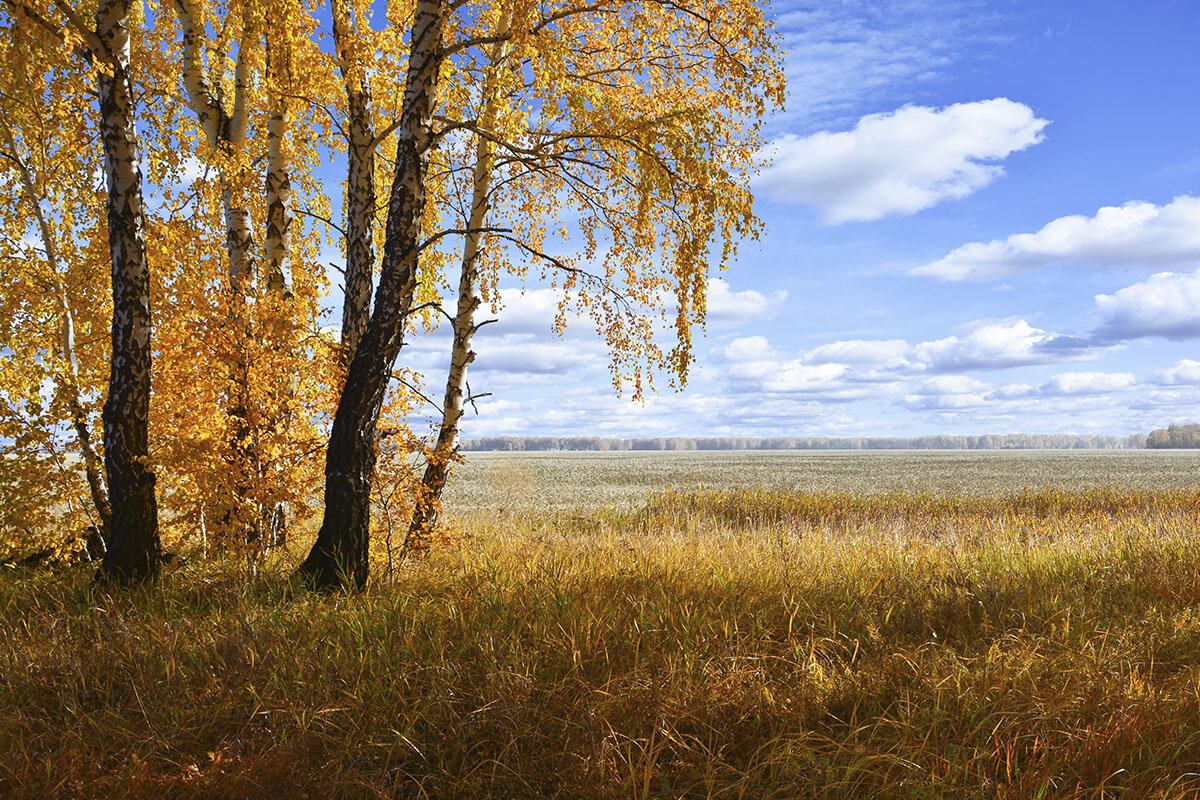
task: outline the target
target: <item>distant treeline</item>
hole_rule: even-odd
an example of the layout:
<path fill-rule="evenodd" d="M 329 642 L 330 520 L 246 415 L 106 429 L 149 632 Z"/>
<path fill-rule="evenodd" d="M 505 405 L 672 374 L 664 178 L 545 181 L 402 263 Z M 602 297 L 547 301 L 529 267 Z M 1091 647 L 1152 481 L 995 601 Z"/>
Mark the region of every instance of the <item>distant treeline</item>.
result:
<path fill-rule="evenodd" d="M 1200 424 L 1191 424 L 1189 425 L 1171 425 L 1167 428 L 1154 430 L 1147 435 L 1145 447 L 1156 449 L 1181 448 L 1200 448 Z"/>
<path fill-rule="evenodd" d="M 827 450 L 897 450 L 901 449 L 954 450 L 1041 449 L 1139 449 L 1146 446 L 1146 435 L 1138 434 L 1126 437 L 1064 434 L 990 434 L 969 436 L 936 435 L 912 438 L 882 437 L 835 438 L 829 437 L 781 437 L 761 438 L 731 437 L 672 437 L 611 439 L 592 437 L 494 437 L 464 440 L 461 444 L 462 451 L 652 451 Z"/>

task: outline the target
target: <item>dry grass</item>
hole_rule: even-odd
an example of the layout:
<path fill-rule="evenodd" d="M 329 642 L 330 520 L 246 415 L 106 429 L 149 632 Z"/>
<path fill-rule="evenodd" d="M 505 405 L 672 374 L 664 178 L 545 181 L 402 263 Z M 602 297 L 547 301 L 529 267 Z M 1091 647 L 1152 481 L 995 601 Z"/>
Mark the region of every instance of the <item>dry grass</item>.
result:
<path fill-rule="evenodd" d="M 966 798 L 1187 798 L 1200 796 L 1200 494 L 1187 491 L 1032 492 L 1002 497 L 803 495 L 753 489 L 659 494 L 641 509 L 583 512 L 489 512 L 464 520 L 468 543 L 379 579 L 362 595 L 328 598 L 294 595 L 284 579 L 287 556 L 250 579 L 232 564 L 194 562 L 157 588 L 124 596 L 91 591 L 85 572 L 5 574 L 0 590 L 0 797 L 160 797 Z"/>

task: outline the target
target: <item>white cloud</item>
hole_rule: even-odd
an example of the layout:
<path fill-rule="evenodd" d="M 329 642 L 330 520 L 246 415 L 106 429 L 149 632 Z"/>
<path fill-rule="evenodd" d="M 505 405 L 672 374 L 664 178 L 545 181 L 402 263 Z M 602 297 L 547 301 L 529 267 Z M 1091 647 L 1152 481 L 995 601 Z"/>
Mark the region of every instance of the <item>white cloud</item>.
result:
<path fill-rule="evenodd" d="M 989 397 L 1002 400 L 1009 399 L 1030 397 L 1037 394 L 1038 388 L 1029 384 L 1007 384 L 992 391 L 989 395 Z"/>
<path fill-rule="evenodd" d="M 1093 358 L 1101 352 L 1101 348 L 1085 344 L 1063 343 L 1069 338 L 1031 326 L 1025 319 L 1011 319 L 978 321 L 962 327 L 957 334 L 942 339 L 920 343 L 914 347 L 913 360 L 930 371 L 941 372 L 971 369 L 994 369 Z"/>
<path fill-rule="evenodd" d="M 1079 395 L 1126 388 L 1134 383 L 1131 374 L 1064 373 L 1040 388 L 1024 384 L 997 386 L 959 373 L 964 371 L 1004 369 L 1093 358 L 1112 348 L 1038 329 L 1023 319 L 979 320 L 960 327 L 953 336 L 912 345 L 902 340 L 855 340 L 834 342 L 795 356 L 774 350 L 764 336 L 742 337 L 712 351 L 716 362 L 711 378 L 727 380 L 731 391 L 801 396 L 824 403 L 890 397 L 907 392 L 910 408 L 941 409 L 973 406 L 1003 399 Z"/>
<path fill-rule="evenodd" d="M 1200 385 L 1200 361 L 1188 359 L 1182 359 L 1169 368 L 1156 372 L 1151 379 L 1153 383 L 1163 386 L 1175 386 Z"/>
<path fill-rule="evenodd" d="M 731 325 L 754 319 L 770 319 L 777 315 L 786 301 L 788 294 L 786 290 L 780 290 L 767 295 L 755 290 L 733 291 L 725 280 L 718 278 L 708 280 L 707 291 L 707 319 L 709 323 L 720 326 Z"/>
<path fill-rule="evenodd" d="M 992 100 L 958 104 L 939 109 L 911 105 L 886 114 L 864 116 L 852 130 L 838 133 L 821 132 L 805 137 L 784 134 L 767 149 L 775 162 L 757 183 L 762 190 L 779 199 L 821 208 L 823 220 L 829 224 L 875 220 L 886 216 L 912 214 L 948 199 L 964 197 L 987 185 L 1004 172 L 995 162 L 1040 141 L 1047 121 L 1037 118 L 1030 107 L 1001 97 Z"/>
<path fill-rule="evenodd" d="M 1144 412 L 1142 430 L 1158 428 L 1171 424 L 1193 424 L 1200 416 L 1200 394 L 1193 390 L 1181 391 L 1177 389 L 1153 390 L 1139 397 L 1127 407 L 1131 410 Z M 1164 410 L 1170 412 L 1164 416 Z"/>
<path fill-rule="evenodd" d="M 581 347 L 582 343 L 574 341 L 533 341 L 523 335 L 498 339 L 480 339 L 476 341 L 477 361 L 472 364 L 472 371 L 482 372 L 560 374 L 601 367 L 605 362 L 599 347 Z"/>
<path fill-rule="evenodd" d="M 911 270 L 910 274 L 954 281 L 994 279 L 1046 266 L 1076 264 L 1095 267 L 1176 267 L 1200 264 L 1200 197 L 1182 196 L 1163 206 L 1142 202 L 1131 202 L 1119 207 L 1103 207 L 1093 216 L 1071 215 L 1054 220 L 1035 233 L 1014 234 L 1003 240 L 970 243 L 957 248 L 940 260 Z"/>
<path fill-rule="evenodd" d="M 1055 375 L 1039 388 L 1039 393 L 1045 396 L 1075 396 L 1104 394 L 1130 388 L 1136 384 L 1136 378 L 1129 373 L 1076 372 L 1068 372 Z"/>
<path fill-rule="evenodd" d="M 1193 273 L 1157 273 L 1146 280 L 1121 289 L 1110 295 L 1101 294 L 1095 297 L 1097 311 L 1104 320 L 1093 335 L 1098 339 L 1111 341 L 1156 336 L 1177 340 L 1200 337 L 1200 270 Z"/>
<path fill-rule="evenodd" d="M 785 393 L 818 393 L 844 388 L 840 381 L 846 371 L 846 367 L 838 364 L 806 365 L 796 360 L 783 364 L 781 368 L 766 376 L 762 386 L 766 391 Z"/>
<path fill-rule="evenodd" d="M 834 342 L 816 347 L 806 355 L 806 361 L 813 364 L 832 363 L 863 365 L 882 365 L 896 362 L 911 353 L 913 347 L 905 341 L 900 339 L 889 340 L 850 340 Z"/>
<path fill-rule="evenodd" d="M 912 390 L 912 394 L 923 395 L 954 395 L 981 394 L 989 389 L 991 385 L 976 379 L 962 375 L 944 375 L 922 380 Z"/>
<path fill-rule="evenodd" d="M 525 289 L 518 287 L 504 287 L 500 289 L 500 301 L 495 312 L 486 304 L 479 309 L 476 316 L 481 319 L 495 318 L 499 321 L 492 327 L 481 329 L 489 334 L 498 332 L 506 334 L 521 333 L 542 336 L 552 331 L 562 295 L 560 291 L 549 288 Z M 582 334 L 588 336 L 594 335 L 594 326 L 569 307 L 566 313 L 566 335 Z"/>
<path fill-rule="evenodd" d="M 1067 372 L 1056 374 L 1039 386 L 1027 384 L 1009 384 L 998 387 L 965 375 L 946 375 L 925 379 L 908 388 L 902 404 L 910 410 L 944 412 L 967 410 L 988 415 L 1023 415 L 1036 410 L 1042 413 L 1069 413 L 1075 410 L 1119 407 L 1121 401 L 1111 396 L 1137 386 L 1137 379 L 1131 373 Z"/>
<path fill-rule="evenodd" d="M 485 417 L 494 418 L 504 413 L 515 411 L 521 408 L 521 404 L 515 401 L 491 398 L 477 401 L 471 411 L 476 412 L 479 417 Z"/>
<path fill-rule="evenodd" d="M 943 411 L 978 407 L 988 404 L 986 394 L 990 388 L 990 384 L 962 375 L 945 375 L 923 380 L 912 387 L 904 398 L 904 405 L 911 410 L 926 411 Z"/>
<path fill-rule="evenodd" d="M 713 354 L 718 360 L 729 362 L 739 362 L 765 360 L 771 356 L 772 352 L 768 340 L 761 336 L 751 336 L 749 337 L 739 337 L 723 347 L 714 349 Z"/>
<path fill-rule="evenodd" d="M 745 337 L 713 352 L 728 365 L 719 376 L 727 380 L 729 390 L 736 393 L 761 393 L 804 397 L 817 402 L 842 402 L 870 397 L 878 397 L 890 393 L 896 380 L 895 376 L 863 380 L 846 365 L 834 363 L 812 364 L 804 358 L 789 358 L 771 349 L 766 339 L 759 337 Z"/>

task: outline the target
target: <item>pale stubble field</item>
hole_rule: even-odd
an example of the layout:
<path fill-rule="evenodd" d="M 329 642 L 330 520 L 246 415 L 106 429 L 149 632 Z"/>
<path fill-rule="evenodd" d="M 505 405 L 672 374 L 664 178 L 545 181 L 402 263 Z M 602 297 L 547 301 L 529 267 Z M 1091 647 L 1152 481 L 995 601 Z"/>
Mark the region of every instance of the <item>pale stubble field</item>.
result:
<path fill-rule="evenodd" d="M 1048 451 L 1016 450 L 1008 451 L 781 451 L 469 452 L 446 490 L 446 508 L 451 514 L 483 509 L 526 510 L 588 510 L 612 504 L 621 506 L 643 504 L 652 491 L 755 486 L 771 490 L 850 494 L 931 493 L 942 495 L 992 495 L 1044 489 L 1071 491 L 1099 488 L 1155 490 L 1200 487 L 1200 453 L 1193 450 L 1106 450 Z"/>

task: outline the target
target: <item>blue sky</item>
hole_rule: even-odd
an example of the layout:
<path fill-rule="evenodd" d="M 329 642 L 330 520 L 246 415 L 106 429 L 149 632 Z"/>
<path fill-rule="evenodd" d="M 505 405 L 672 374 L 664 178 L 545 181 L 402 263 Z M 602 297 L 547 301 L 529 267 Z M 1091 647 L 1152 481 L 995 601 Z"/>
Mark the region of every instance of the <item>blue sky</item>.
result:
<path fill-rule="evenodd" d="M 583 325 L 571 326 L 562 340 L 549 333 L 554 301 L 544 291 L 508 292 L 500 322 L 480 334 L 471 388 L 493 393 L 463 425 L 466 437 L 505 435 L 665 436 L 669 435 L 844 436 L 1030 432 L 1128 433 L 1200 419 L 1200 102 L 1200 3 L 1167 0 L 1087 2 L 831 0 L 779 3 L 773 8 L 788 51 L 789 104 L 769 125 L 776 165 L 755 184 L 766 234 L 710 287 L 712 316 L 687 390 L 661 393 L 640 404 L 613 396 L 602 345 Z M 445 357 L 439 336 L 406 347 L 400 359 L 432 371 Z"/>

